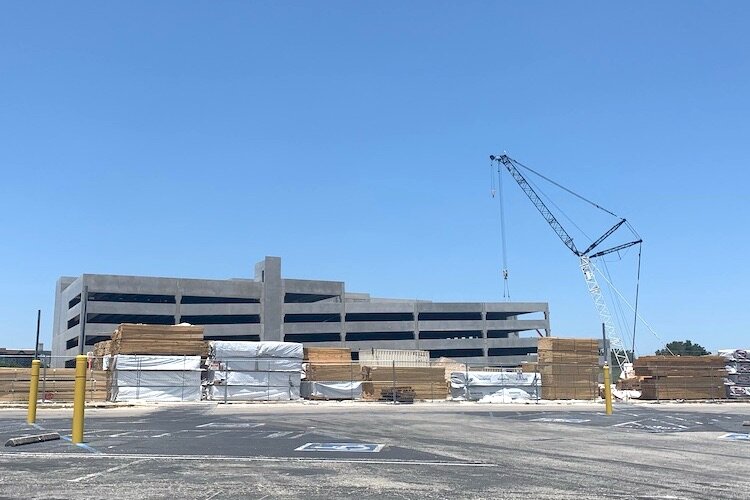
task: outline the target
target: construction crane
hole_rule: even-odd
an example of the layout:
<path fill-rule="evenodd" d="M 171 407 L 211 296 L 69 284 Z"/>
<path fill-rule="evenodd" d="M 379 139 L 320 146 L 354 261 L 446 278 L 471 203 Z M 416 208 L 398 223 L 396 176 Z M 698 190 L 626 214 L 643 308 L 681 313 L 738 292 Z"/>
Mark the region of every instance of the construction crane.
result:
<path fill-rule="evenodd" d="M 613 253 L 618 252 L 643 243 L 640 238 L 599 251 L 601 244 L 625 224 L 637 238 L 638 235 L 626 219 L 618 217 L 613 213 L 560 185 L 523 165 L 505 154 L 497 156 L 491 154 L 490 161 L 497 162 L 499 174 L 502 165 L 511 175 L 567 248 L 579 258 L 579 264 L 589 292 L 592 298 L 604 328 L 604 333 L 609 341 L 611 350 L 620 369 L 623 377 L 628 378 L 632 371 L 632 366 L 622 338 L 617 331 L 597 280 L 596 273 L 597 269 L 592 260 Z M 561 224 L 534 189 L 521 172 L 519 167 L 533 172 L 599 209 L 619 219 L 613 226 L 590 244 L 582 251 L 577 248 L 572 237 Z M 502 272 L 507 278 L 507 268 Z"/>

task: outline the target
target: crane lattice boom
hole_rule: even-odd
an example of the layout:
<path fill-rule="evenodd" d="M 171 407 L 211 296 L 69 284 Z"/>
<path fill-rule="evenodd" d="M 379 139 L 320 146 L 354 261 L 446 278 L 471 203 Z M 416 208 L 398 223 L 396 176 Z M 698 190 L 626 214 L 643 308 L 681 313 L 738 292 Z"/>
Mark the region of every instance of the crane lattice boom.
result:
<path fill-rule="evenodd" d="M 630 360 L 623 341 L 616 329 L 596 277 L 596 268 L 591 261 L 592 259 L 628 248 L 642 243 L 641 239 L 622 244 L 603 250 L 592 253 L 599 245 L 620 228 L 623 224 L 627 224 L 626 219 L 622 218 L 602 235 L 593 242 L 583 251 L 578 250 L 571 235 L 567 232 L 521 172 L 518 167 L 524 166 L 504 154 L 499 156 L 491 155 L 489 159 L 503 165 L 568 249 L 572 251 L 579 259 L 579 264 L 588 289 L 604 327 L 605 334 L 609 341 L 617 363 L 623 374 L 628 375 L 631 370 Z M 594 203 L 571 192 L 573 194 L 611 215 L 615 215 Z"/>

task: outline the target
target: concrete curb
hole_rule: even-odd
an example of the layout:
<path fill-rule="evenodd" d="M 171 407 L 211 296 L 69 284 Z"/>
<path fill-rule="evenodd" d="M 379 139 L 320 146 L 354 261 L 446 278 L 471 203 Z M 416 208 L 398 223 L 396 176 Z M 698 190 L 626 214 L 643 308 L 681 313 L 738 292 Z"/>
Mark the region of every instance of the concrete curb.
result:
<path fill-rule="evenodd" d="M 28 435 L 9 439 L 5 444 L 6 447 L 9 446 L 15 447 L 16 446 L 34 443 L 41 442 L 56 440 L 60 440 L 60 435 L 55 432 L 48 433 L 33 435 Z"/>

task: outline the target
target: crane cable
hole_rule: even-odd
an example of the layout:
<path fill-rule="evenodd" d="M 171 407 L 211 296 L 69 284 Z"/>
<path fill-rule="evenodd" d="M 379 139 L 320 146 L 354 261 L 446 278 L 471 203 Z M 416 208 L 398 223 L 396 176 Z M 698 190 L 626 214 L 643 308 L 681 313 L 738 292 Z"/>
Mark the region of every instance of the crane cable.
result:
<path fill-rule="evenodd" d="M 619 216 L 601 206 L 594 202 L 571 190 L 527 166 L 522 164 L 516 160 L 512 160 L 514 164 L 515 164 L 531 172 L 556 186 L 574 196 L 611 215 L 615 217 L 620 218 Z"/>
<path fill-rule="evenodd" d="M 503 197 L 503 188 L 502 171 L 498 164 L 497 173 L 497 177 L 498 181 L 496 190 L 495 183 L 494 165 L 491 159 L 490 163 L 491 195 L 494 198 L 498 193 L 500 215 L 502 262 L 503 266 L 502 270 L 503 284 L 503 298 L 507 301 L 511 300 L 509 285 L 509 274 L 507 262 L 507 252 L 505 215 Z"/>
<path fill-rule="evenodd" d="M 635 354 L 635 349 L 636 329 L 637 325 L 639 292 L 640 279 L 641 263 L 641 257 L 642 243 L 639 243 L 638 250 L 638 265 L 637 270 L 636 291 L 635 296 L 634 319 L 633 325 L 632 346 L 632 350 L 634 356 Z"/>

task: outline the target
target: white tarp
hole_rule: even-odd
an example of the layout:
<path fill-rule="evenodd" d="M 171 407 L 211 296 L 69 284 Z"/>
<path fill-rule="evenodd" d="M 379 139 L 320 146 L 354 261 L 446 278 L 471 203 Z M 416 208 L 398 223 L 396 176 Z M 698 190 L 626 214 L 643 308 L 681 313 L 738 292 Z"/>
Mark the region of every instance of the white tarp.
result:
<path fill-rule="evenodd" d="M 484 398 L 496 396 L 491 402 L 502 400 L 523 398 L 530 399 L 538 399 L 541 385 L 541 375 L 535 373 L 507 372 L 471 371 L 467 372 L 451 372 L 451 397 L 455 399 L 480 400 Z"/>
<path fill-rule="evenodd" d="M 111 368 L 118 371 L 133 370 L 137 370 L 152 371 L 156 370 L 167 371 L 179 371 L 200 370 L 200 356 L 170 356 L 148 355 L 120 355 L 113 356 L 113 364 Z"/>
<path fill-rule="evenodd" d="M 227 360 L 235 358 L 291 358 L 303 360 L 303 345 L 300 343 L 268 341 L 261 342 L 239 341 L 211 341 L 209 344 L 210 357 L 219 360 Z"/>
<path fill-rule="evenodd" d="M 281 401 L 296 400 L 300 398 L 300 387 L 276 387 L 264 388 L 245 386 L 206 386 L 208 400 L 222 401 L 226 398 L 227 401 Z"/>
<path fill-rule="evenodd" d="M 199 384 L 194 386 L 176 387 L 132 387 L 128 386 L 122 387 L 113 386 L 111 390 L 111 401 L 131 401 L 135 400 L 144 401 L 167 402 L 200 401 L 201 397 L 201 388 Z"/>
<path fill-rule="evenodd" d="M 271 359 L 251 359 L 253 358 L 237 359 L 225 360 L 212 360 L 209 365 L 209 368 L 216 371 L 230 370 L 243 371 L 260 371 L 293 372 L 301 372 L 302 368 L 302 360 L 294 358 L 282 359 L 283 358 Z"/>
<path fill-rule="evenodd" d="M 534 373 L 510 372 L 472 371 L 466 372 L 451 372 L 451 387 L 462 388 L 467 385 L 471 387 L 484 386 L 484 387 L 501 386 L 510 386 L 514 387 L 523 386 L 535 386 L 540 384 L 541 375 Z"/>
<path fill-rule="evenodd" d="M 255 386 L 262 387 L 271 386 L 273 387 L 300 386 L 301 376 L 299 372 L 295 373 L 291 372 L 267 372 L 247 371 L 243 372 L 235 371 L 208 371 L 208 384 L 239 386 Z"/>
<path fill-rule="evenodd" d="M 719 355 L 730 361 L 740 361 L 750 362 L 750 349 L 725 349 L 717 351 Z"/>
<path fill-rule="evenodd" d="M 201 371 L 167 371 L 155 370 L 151 371 L 115 370 L 112 375 L 112 384 L 119 386 L 128 386 L 175 387 L 190 386 L 199 387 L 201 384 Z"/>
<path fill-rule="evenodd" d="M 355 382 L 323 381 L 303 381 L 301 384 L 301 396 L 304 398 L 344 400 L 351 399 L 360 399 L 362 396 L 362 381 Z"/>
<path fill-rule="evenodd" d="M 477 400 L 478 403 L 509 403 L 523 401 L 528 401 L 536 398 L 520 388 L 512 388 L 510 389 L 501 389 L 493 393 L 484 396 Z"/>

